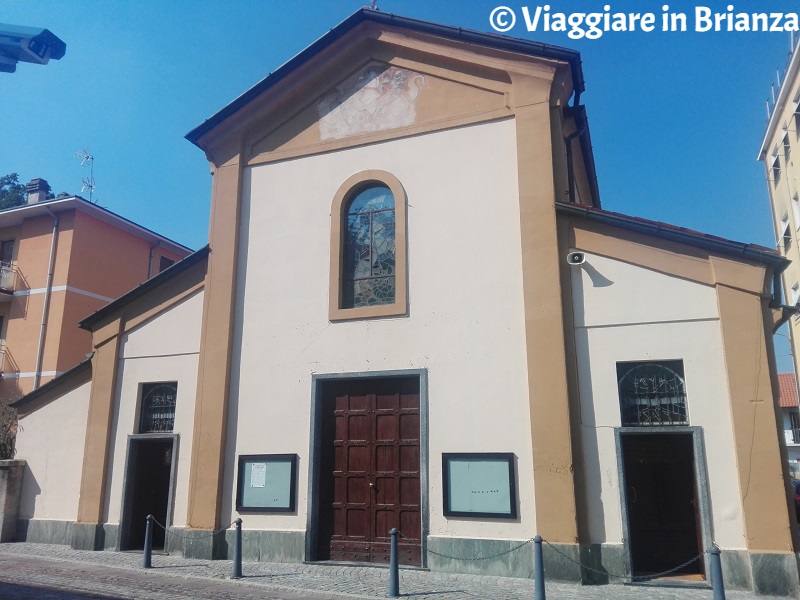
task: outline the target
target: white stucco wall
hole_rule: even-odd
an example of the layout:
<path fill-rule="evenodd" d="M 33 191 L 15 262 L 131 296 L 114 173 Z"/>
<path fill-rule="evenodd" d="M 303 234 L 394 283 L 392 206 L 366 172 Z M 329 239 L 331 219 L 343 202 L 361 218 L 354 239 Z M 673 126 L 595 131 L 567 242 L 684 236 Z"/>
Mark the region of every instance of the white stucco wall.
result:
<path fill-rule="evenodd" d="M 172 523 L 177 526 L 185 526 L 188 497 L 188 487 L 201 326 L 202 322 L 203 294 L 201 290 L 124 335 L 121 342 L 117 381 L 117 406 L 112 425 L 112 440 L 107 477 L 108 490 L 105 520 L 109 523 L 119 523 L 122 508 L 123 486 L 126 468 L 128 436 L 137 433 L 141 383 L 177 381 L 177 394 L 174 433 L 179 435 L 176 478 Z"/>
<path fill-rule="evenodd" d="M 724 548 L 745 548 L 742 511 L 739 495 L 735 447 L 727 381 L 715 289 L 619 261 L 587 253 L 586 263 L 572 270 L 575 333 L 581 404 L 583 454 L 588 502 L 589 534 L 593 543 L 622 543 L 622 517 L 614 429 L 621 426 L 616 367 L 616 362 L 682 359 L 684 367 L 690 426 L 702 426 L 715 542 Z"/>
<path fill-rule="evenodd" d="M 21 419 L 16 442 L 17 453 L 15 458 L 27 461 L 23 482 L 19 519 L 45 519 L 76 521 L 80 489 L 80 475 L 82 468 L 91 383 L 87 382 Z"/>
<path fill-rule="evenodd" d="M 427 368 L 429 375 L 429 477 L 430 525 L 431 535 L 526 539 L 535 531 L 532 468 L 521 269 L 519 212 L 514 121 L 506 120 L 245 169 L 243 227 L 240 245 L 237 316 L 222 521 L 234 518 L 236 458 L 241 454 L 294 453 L 300 455 L 297 514 L 246 515 L 248 529 L 304 530 L 306 526 L 311 389 L 312 375 Z M 368 169 L 382 169 L 398 177 L 408 195 L 408 241 L 409 317 L 330 323 L 328 317 L 330 229 L 331 202 L 340 185 L 353 174 Z M 442 452 L 513 452 L 517 459 L 520 521 L 447 519 L 442 516 Z"/>

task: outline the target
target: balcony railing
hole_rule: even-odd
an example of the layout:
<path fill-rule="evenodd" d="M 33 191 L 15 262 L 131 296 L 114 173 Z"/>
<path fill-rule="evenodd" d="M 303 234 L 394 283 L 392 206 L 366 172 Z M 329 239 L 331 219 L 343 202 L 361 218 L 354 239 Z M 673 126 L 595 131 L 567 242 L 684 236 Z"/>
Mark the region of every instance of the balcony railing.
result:
<path fill-rule="evenodd" d="M 786 444 L 793 445 L 800 444 L 800 428 L 795 428 L 793 429 L 785 429 L 784 431 Z"/>
<path fill-rule="evenodd" d="M 0 293 L 13 294 L 16 280 L 16 268 L 10 263 L 0 262 Z"/>
<path fill-rule="evenodd" d="M 7 348 L 5 340 L 0 340 L 0 379 L 9 368 L 11 361 L 7 351 Z"/>

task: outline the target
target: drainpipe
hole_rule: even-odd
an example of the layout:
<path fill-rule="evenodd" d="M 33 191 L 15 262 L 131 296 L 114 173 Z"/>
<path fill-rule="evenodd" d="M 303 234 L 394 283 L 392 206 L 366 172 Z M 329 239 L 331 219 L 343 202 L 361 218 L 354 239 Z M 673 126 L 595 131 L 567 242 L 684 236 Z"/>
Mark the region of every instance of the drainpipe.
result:
<path fill-rule="evenodd" d="M 577 130 L 565 138 L 568 182 L 568 198 L 571 203 L 576 203 L 575 192 L 575 183 L 573 157 L 572 142 L 574 139 L 580 137 L 586 131 L 586 119 L 582 118 L 580 126 L 576 123 Z M 578 113 L 575 109 L 579 108 L 580 96 L 581 94 L 579 90 L 575 92 L 572 107 L 576 120 L 578 117 Z"/>
<path fill-rule="evenodd" d="M 147 279 L 150 279 L 152 274 L 152 266 L 155 248 L 159 245 L 157 244 L 150 246 L 147 274 Z"/>
<path fill-rule="evenodd" d="M 40 387 L 45 337 L 54 272 L 56 246 L 58 235 L 58 217 L 50 211 L 49 207 L 45 207 L 47 211 L 53 219 L 53 224 L 47 281 L 39 335 L 35 373 L 34 390 Z"/>

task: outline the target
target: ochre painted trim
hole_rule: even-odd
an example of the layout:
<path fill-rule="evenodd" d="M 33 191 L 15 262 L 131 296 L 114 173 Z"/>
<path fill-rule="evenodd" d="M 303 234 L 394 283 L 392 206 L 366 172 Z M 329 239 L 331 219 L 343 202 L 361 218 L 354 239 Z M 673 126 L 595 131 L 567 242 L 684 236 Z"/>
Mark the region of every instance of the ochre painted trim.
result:
<path fill-rule="evenodd" d="M 517 76 L 514 81 L 521 235 L 526 344 L 536 521 L 536 532 L 549 542 L 572 544 L 577 542 L 577 516 L 566 361 L 555 203 L 555 189 L 551 132 L 550 83 L 537 78 Z"/>
<path fill-rule="evenodd" d="M 237 155 L 225 164 L 216 168 L 213 179 L 209 240 L 211 248 L 205 286 L 203 313 L 189 481 L 187 528 L 213 530 L 219 526 L 227 420 L 233 330 L 241 204 L 242 176 L 241 155 Z"/>
<path fill-rule="evenodd" d="M 181 292 L 171 296 L 166 300 L 126 321 L 123 333 L 126 333 L 191 296 L 204 287 L 205 282 L 201 281 Z"/>
<path fill-rule="evenodd" d="M 399 180 L 390 173 L 380 170 L 367 170 L 352 175 L 341 185 L 334 197 L 331 210 L 331 227 L 329 293 L 329 320 L 336 321 L 406 315 L 408 310 L 407 289 L 407 238 L 406 234 L 407 212 L 407 199 L 405 191 Z M 395 240 L 396 254 L 395 277 L 395 303 L 377 306 L 357 308 L 341 308 L 343 251 L 344 241 L 342 233 L 344 215 L 343 210 L 354 194 L 360 191 L 371 183 L 386 185 L 391 190 L 395 200 Z"/>
<path fill-rule="evenodd" d="M 513 116 L 516 103 L 512 102 L 511 73 L 540 79 L 550 87 L 546 100 L 554 106 L 567 100 L 572 91 L 571 70 L 567 61 L 518 54 L 511 51 L 481 47 L 476 50 L 469 44 L 414 32 L 393 32 L 376 23 L 362 23 L 344 38 L 336 41 L 324 55 L 316 56 L 298 67 L 275 85 L 226 118 L 224 123 L 205 133 L 196 141 L 205 151 L 211 162 L 219 164 L 233 155 L 228 152 L 220 152 L 218 146 L 239 143 L 246 151 L 242 162 L 250 166 L 305 156 L 478 123 L 493 121 Z M 399 66 L 451 83 L 463 85 L 469 91 L 499 96 L 492 106 L 465 114 L 454 113 L 444 97 L 437 102 L 442 109 L 441 116 L 428 118 L 414 125 L 388 131 L 304 144 L 299 147 L 264 149 L 263 141 L 306 111 L 322 95 L 353 74 L 354 69 L 373 61 Z M 298 107 L 298 98 L 312 101 Z"/>
<path fill-rule="evenodd" d="M 78 522 L 87 524 L 102 523 L 107 490 L 106 480 L 109 457 L 111 422 L 117 397 L 116 386 L 121 337 L 127 332 L 180 302 L 203 287 L 202 273 L 205 268 L 202 263 L 197 263 L 179 275 L 130 303 L 123 306 L 116 313 L 97 322 L 92 332 L 94 353 L 91 360 L 92 385 L 90 396 L 78 512 Z M 187 289 L 176 291 L 175 288 L 185 284 L 187 278 L 200 278 Z"/>
<path fill-rule="evenodd" d="M 747 545 L 750 552 L 794 552 L 777 426 L 776 405 L 777 401 L 772 385 L 772 371 L 766 336 L 766 301 L 757 295 L 719 284 L 717 294 L 730 397 L 732 418 Z"/>
<path fill-rule="evenodd" d="M 113 330 L 116 334 L 108 336 L 108 341 L 95 347 L 92 359 L 92 372 L 93 376 L 89 404 L 77 521 L 84 524 L 94 524 L 103 522 L 103 516 L 109 453 L 108 453 L 114 402 L 116 392 L 117 364 L 119 353 L 118 337 L 122 330 L 122 319 L 119 318 L 105 327 L 107 333 Z"/>
<path fill-rule="evenodd" d="M 670 241 L 575 217 L 558 217 L 570 223 L 569 234 L 569 248 L 603 256 L 704 285 L 722 284 L 747 292 L 768 295 L 769 291 L 764 279 L 764 266 L 742 259 L 714 255 L 705 250 L 677 242 Z"/>
<path fill-rule="evenodd" d="M 769 305 L 768 286 L 772 278 L 772 269 L 733 257 L 713 255 L 706 251 L 683 244 L 651 237 L 574 217 L 559 217 L 559 227 L 564 230 L 561 263 L 569 249 L 582 250 L 704 285 L 715 286 L 726 368 L 742 506 L 748 550 L 752 552 L 792 552 L 794 547 L 787 496 L 784 484 L 784 468 L 778 431 L 777 391 L 773 388 L 774 361 L 768 341 L 773 317 Z"/>
<path fill-rule="evenodd" d="M 448 118 L 382 132 L 350 136 L 346 138 L 316 143 L 284 150 L 278 150 L 256 154 L 248 162 L 248 166 L 253 166 L 272 163 L 289 159 L 315 155 L 338 150 L 353 148 L 366 145 L 459 127 L 467 125 L 483 123 L 498 120 L 512 116 L 511 111 L 505 108 L 501 108 L 471 114 L 466 116 Z"/>
<path fill-rule="evenodd" d="M 570 424 L 573 458 L 577 532 L 579 543 L 590 543 L 589 523 L 590 505 L 594 500 L 589 498 L 586 483 L 583 446 L 583 427 L 581 407 L 578 356 L 575 333 L 574 300 L 570 265 L 563 259 L 558 261 L 559 267 L 565 347 L 565 362 L 569 400 Z M 558 238 L 559 258 L 564 257 L 570 251 L 569 236 L 569 222 L 557 216 L 556 222 Z"/>

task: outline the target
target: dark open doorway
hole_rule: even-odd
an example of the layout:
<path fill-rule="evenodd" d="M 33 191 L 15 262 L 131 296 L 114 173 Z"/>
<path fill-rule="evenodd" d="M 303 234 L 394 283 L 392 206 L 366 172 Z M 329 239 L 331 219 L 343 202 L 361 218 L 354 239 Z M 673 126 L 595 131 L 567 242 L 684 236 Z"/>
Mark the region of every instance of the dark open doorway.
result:
<path fill-rule="evenodd" d="M 120 549 L 125 550 L 135 550 L 144 548 L 145 525 L 147 515 L 152 514 L 159 523 L 168 526 L 175 457 L 176 440 L 175 436 L 161 436 L 157 437 L 133 437 L 129 439 L 128 454 Z M 165 549 L 165 531 L 160 525 L 153 525 L 153 549 Z"/>
<path fill-rule="evenodd" d="M 659 433 L 622 434 L 620 441 L 623 461 L 628 537 L 632 572 L 634 576 L 654 575 L 674 568 L 703 553 L 702 520 L 696 477 L 694 440 L 692 432 Z M 672 575 L 699 579 L 704 576 L 705 566 L 702 557 L 675 571 Z"/>

